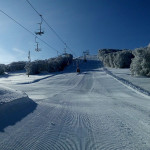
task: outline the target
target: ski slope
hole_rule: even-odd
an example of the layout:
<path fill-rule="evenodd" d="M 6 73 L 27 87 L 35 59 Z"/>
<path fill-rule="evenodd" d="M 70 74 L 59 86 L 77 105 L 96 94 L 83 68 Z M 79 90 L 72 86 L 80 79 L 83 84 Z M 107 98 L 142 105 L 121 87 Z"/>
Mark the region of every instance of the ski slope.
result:
<path fill-rule="evenodd" d="M 146 98 L 130 89 L 119 82 L 105 72 L 101 66 L 100 62 L 94 57 L 90 57 L 86 63 L 80 63 L 81 74 L 76 74 L 74 66 L 70 66 L 60 73 L 32 76 L 29 78 L 22 73 L 12 74 L 6 78 L 4 77 L 0 78 L 1 85 L 27 94 L 26 98 L 30 100 L 27 107 L 23 108 L 21 104 L 21 109 L 18 110 L 18 115 L 12 111 L 12 114 L 7 116 L 4 111 L 0 120 L 0 125 L 5 121 L 5 126 L 0 126 L 0 150 L 150 150 L 150 98 Z M 5 106 L 1 103 L 0 109 Z M 16 108 L 16 103 L 12 107 Z M 18 118 L 14 119 L 16 115 Z"/>

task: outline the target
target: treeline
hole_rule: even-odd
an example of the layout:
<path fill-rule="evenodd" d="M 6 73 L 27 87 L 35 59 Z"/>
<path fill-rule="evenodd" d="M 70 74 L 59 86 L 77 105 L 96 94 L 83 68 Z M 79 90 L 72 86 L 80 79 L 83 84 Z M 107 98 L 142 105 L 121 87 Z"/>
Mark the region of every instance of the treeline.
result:
<path fill-rule="evenodd" d="M 31 75 L 37 74 L 43 71 L 52 72 L 60 71 L 64 70 L 65 67 L 71 63 L 72 63 L 73 57 L 71 54 L 65 54 L 67 55 L 56 57 L 57 58 L 52 58 L 45 60 L 37 60 L 26 64 L 25 69 L 26 69 L 26 73 L 30 75 Z"/>
<path fill-rule="evenodd" d="M 102 61 L 104 66 L 108 67 L 117 68 L 130 68 L 132 75 L 139 76 L 139 75 L 146 76 L 150 76 L 150 48 L 148 47 L 144 47 L 146 48 L 139 48 L 132 51 L 130 50 L 123 50 L 105 49 L 99 50 L 99 51 L 98 55 L 100 60 Z"/>
<path fill-rule="evenodd" d="M 4 74 L 6 72 L 12 72 L 16 71 L 23 70 L 25 69 L 27 74 L 37 74 L 41 72 L 42 71 L 52 72 L 61 71 L 65 68 L 65 66 L 69 65 L 72 61 L 73 60 L 73 56 L 71 54 L 67 54 L 65 55 L 59 56 L 55 58 L 52 58 L 44 60 L 36 60 L 32 62 L 29 62 L 31 63 L 25 61 L 13 62 L 7 65 L 1 64 L 0 65 L 0 75 Z"/>
<path fill-rule="evenodd" d="M 24 61 L 19 61 L 17 62 L 13 62 L 7 65 L 3 64 L 0 64 L 0 75 L 4 74 L 4 72 L 12 72 L 21 70 L 25 69 L 26 62 Z"/>
<path fill-rule="evenodd" d="M 101 61 L 103 62 L 104 66 L 108 67 L 117 68 L 129 68 L 131 63 L 131 59 L 135 56 L 133 55 L 131 50 L 123 50 L 107 49 L 101 49 L 103 50 L 99 50 L 99 54 L 98 54 Z"/>

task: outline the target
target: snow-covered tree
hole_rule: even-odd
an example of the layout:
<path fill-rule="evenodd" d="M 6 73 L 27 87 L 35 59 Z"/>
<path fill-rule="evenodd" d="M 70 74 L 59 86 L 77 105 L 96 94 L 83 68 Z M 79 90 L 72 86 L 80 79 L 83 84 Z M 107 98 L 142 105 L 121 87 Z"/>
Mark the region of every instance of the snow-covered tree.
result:
<path fill-rule="evenodd" d="M 145 47 L 147 48 L 141 48 L 135 49 L 133 53 L 134 55 L 134 59 L 132 59 L 132 62 L 130 68 L 132 75 L 139 76 L 139 75 L 143 76 L 147 76 L 150 77 L 150 47 Z"/>
<path fill-rule="evenodd" d="M 45 71 L 46 71 L 47 67 L 47 61 L 45 60 L 37 60 L 35 61 L 26 63 L 25 70 L 26 68 L 26 73 L 29 75 L 39 74 L 40 72 Z"/>
<path fill-rule="evenodd" d="M 0 75 L 4 74 L 5 69 L 5 65 L 4 64 L 0 64 Z"/>
<path fill-rule="evenodd" d="M 132 53 L 132 51 L 128 50 L 117 50 L 109 49 L 111 50 L 105 49 L 103 50 L 99 50 L 99 57 L 102 62 L 103 62 L 104 66 L 116 68 L 129 68 L 131 63 L 131 59 L 134 57 Z"/>
<path fill-rule="evenodd" d="M 118 49 L 100 49 L 98 52 L 98 56 L 101 61 L 103 61 L 103 60 L 105 57 L 106 56 L 110 53 L 117 52 L 118 51 L 122 51 Z"/>
<path fill-rule="evenodd" d="M 114 67 L 117 68 L 130 68 L 131 61 L 134 56 L 133 57 L 132 51 L 127 50 L 123 50 L 125 51 L 117 52 L 115 56 L 114 54 Z"/>
<path fill-rule="evenodd" d="M 25 68 L 27 73 L 28 74 L 30 75 L 37 74 L 43 71 L 51 72 L 62 71 L 65 67 L 66 66 L 70 63 L 72 62 L 73 56 L 69 54 L 65 54 L 67 55 L 57 57 L 55 58 L 51 58 L 47 60 L 37 60 L 26 64 Z"/>
<path fill-rule="evenodd" d="M 25 68 L 26 62 L 24 61 L 21 61 L 17 62 L 13 62 L 7 65 L 6 66 L 6 70 L 7 72 L 11 72 L 20 70 L 24 70 Z"/>

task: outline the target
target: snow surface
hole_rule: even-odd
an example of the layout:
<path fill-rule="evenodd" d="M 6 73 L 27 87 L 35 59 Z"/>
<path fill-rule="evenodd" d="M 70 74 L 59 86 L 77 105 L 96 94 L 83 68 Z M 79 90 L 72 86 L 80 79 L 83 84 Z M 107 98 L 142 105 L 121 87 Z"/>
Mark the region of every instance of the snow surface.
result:
<path fill-rule="evenodd" d="M 110 68 L 106 68 L 112 73 L 118 77 L 119 77 L 128 81 L 134 84 L 135 85 L 140 87 L 150 92 L 150 83 L 149 85 L 150 81 L 150 78 L 142 76 L 132 76 L 130 69 L 120 69 Z"/>
<path fill-rule="evenodd" d="M 2 88 L 0 86 L 0 91 L 4 91 L 4 87 L 8 87 L 8 93 L 10 88 L 17 92 L 21 91 L 20 93 L 24 102 L 17 106 L 19 99 L 17 99 L 17 103 L 11 105 L 15 100 L 6 104 L 0 104 L 0 110 L 1 110 L 11 104 L 7 109 L 6 114 L 5 111 L 0 112 L 0 150 L 48 150 L 118 150 L 150 150 L 150 102 L 149 98 L 144 97 L 120 83 L 106 72 L 105 72 L 97 58 L 93 56 L 88 59 L 87 63 L 80 64 L 81 73 L 77 74 L 74 66 L 70 66 L 63 72 L 52 74 L 46 74 L 28 77 L 23 72 L 21 73 L 11 74 L 6 77 L 1 77 L 0 81 Z M 25 92 L 28 96 L 24 97 Z M 22 104 L 26 104 L 24 108 Z M 15 109 L 10 110 L 11 107 Z"/>
<path fill-rule="evenodd" d="M 20 91 L 14 90 L 10 88 L 7 87 L 7 88 L 3 86 L 0 86 L 0 104 L 7 103 L 13 101 L 15 99 L 24 98 L 22 97 L 26 97 L 28 96 L 24 93 Z"/>

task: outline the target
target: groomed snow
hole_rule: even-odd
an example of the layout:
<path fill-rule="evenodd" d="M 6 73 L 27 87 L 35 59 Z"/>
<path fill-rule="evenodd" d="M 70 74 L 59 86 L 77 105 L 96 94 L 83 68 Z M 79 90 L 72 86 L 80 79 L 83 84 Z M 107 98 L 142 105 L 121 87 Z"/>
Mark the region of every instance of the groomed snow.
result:
<path fill-rule="evenodd" d="M 19 121 L 24 117 L 30 113 L 36 108 L 37 104 L 33 101 L 23 92 L 6 87 L 2 86 L 0 86 L 0 132 L 4 132 L 4 130 L 7 126 L 14 125 L 15 125 L 15 123 Z"/>
<path fill-rule="evenodd" d="M 31 78 L 27 78 L 23 73 L 17 73 L 7 77 L 7 78 L 2 77 L 0 80 L 1 85 L 16 90 L 24 92 L 28 95 L 29 101 L 29 105 L 19 111 L 20 119 L 13 119 L 14 123 L 2 120 L 6 118 L 9 120 L 14 117 L 15 118 L 16 112 L 7 117 L 0 118 L 0 122 L 5 122 L 5 126 L 3 127 L 3 131 L 0 131 L 0 149 L 3 150 L 50 150 L 123 150 L 150 150 L 150 100 L 128 88 L 113 78 L 104 71 L 96 57 L 93 56 L 88 59 L 87 63 L 80 64 L 81 74 L 77 74 L 75 71 L 75 67 L 69 66 L 65 71 L 60 73 L 35 76 L 31 76 Z M 28 112 L 26 112 L 28 107 L 30 108 Z"/>
<path fill-rule="evenodd" d="M 13 101 L 13 100 L 25 97 L 26 97 L 28 96 L 24 93 L 20 91 L 9 88 L 4 86 L 0 86 L 0 104 L 7 103 Z"/>
<path fill-rule="evenodd" d="M 132 76 L 132 75 L 129 69 L 123 69 L 107 68 L 103 68 L 106 73 L 113 77 L 120 82 L 132 90 L 133 90 L 138 93 L 146 97 L 150 98 L 150 87 L 149 82 L 150 84 L 150 78 L 139 76 Z"/>

